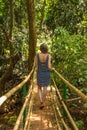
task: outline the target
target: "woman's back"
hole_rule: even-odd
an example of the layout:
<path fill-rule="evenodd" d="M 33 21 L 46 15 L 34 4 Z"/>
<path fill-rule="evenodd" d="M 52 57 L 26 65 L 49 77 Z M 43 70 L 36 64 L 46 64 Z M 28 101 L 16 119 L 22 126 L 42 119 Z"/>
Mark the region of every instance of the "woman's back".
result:
<path fill-rule="evenodd" d="M 46 57 L 47 59 L 48 54 L 40 53 L 39 56 L 40 61 L 42 62 L 46 62 Z"/>
<path fill-rule="evenodd" d="M 38 65 L 38 72 L 46 72 L 47 71 L 48 72 L 49 71 L 48 66 L 49 55 L 48 54 L 44 54 L 40 53 L 41 54 L 37 54 L 37 59 L 38 63 L 37 61 Z"/>
<path fill-rule="evenodd" d="M 37 61 L 38 65 L 37 74 L 37 82 L 39 86 L 48 86 L 50 82 L 50 72 L 48 66 L 49 55 L 47 54 L 37 54 Z"/>

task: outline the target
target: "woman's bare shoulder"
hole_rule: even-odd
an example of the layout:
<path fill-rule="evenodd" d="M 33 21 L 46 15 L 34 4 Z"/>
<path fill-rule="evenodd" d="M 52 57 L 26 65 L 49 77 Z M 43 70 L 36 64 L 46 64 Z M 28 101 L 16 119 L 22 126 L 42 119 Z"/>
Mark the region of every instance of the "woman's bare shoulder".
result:
<path fill-rule="evenodd" d="M 48 54 L 49 58 L 51 58 L 51 56 L 52 55 Z"/>

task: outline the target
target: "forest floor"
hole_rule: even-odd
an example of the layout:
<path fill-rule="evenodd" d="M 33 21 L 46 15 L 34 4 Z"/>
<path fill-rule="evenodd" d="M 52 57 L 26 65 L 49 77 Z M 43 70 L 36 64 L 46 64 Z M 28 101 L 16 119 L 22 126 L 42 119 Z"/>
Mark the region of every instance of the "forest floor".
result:
<path fill-rule="evenodd" d="M 30 118 L 31 122 L 30 123 L 30 130 L 57 130 L 57 127 L 55 123 L 55 119 L 50 100 L 50 90 L 48 86 L 48 88 L 47 99 L 45 105 L 45 106 L 42 110 L 40 109 L 39 108 L 40 105 L 37 91 L 37 85 L 34 90 L 34 99 L 32 112 Z M 9 101 L 5 103 L 2 108 L 6 109 L 5 113 L 4 111 L 3 113 L 1 109 L 0 112 L 0 130 L 13 130 L 14 125 L 19 114 L 22 104 L 20 101 L 20 98 L 18 97 L 16 102 L 13 101 L 12 98 L 8 100 Z M 78 124 L 79 130 L 87 130 L 87 109 L 83 109 L 82 104 L 83 106 L 83 103 L 78 101 L 79 100 L 74 101 L 74 103 L 70 102 L 68 102 L 70 103 L 66 105 L 68 105 L 70 109 L 69 110 L 72 116 L 76 118 Z M 11 103 L 10 104 L 10 105 L 7 104 Z"/>

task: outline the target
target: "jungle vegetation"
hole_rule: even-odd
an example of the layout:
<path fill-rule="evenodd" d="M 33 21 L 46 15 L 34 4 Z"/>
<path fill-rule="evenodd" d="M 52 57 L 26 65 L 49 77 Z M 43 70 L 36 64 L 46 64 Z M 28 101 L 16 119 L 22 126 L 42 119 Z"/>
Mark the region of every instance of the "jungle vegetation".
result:
<path fill-rule="evenodd" d="M 11 85 L 7 87 L 7 83 L 13 78 L 15 83 L 15 77 L 19 77 L 21 80 L 23 76 L 24 76 L 28 74 L 32 68 L 34 60 L 35 54 L 37 53 L 39 45 L 43 42 L 49 45 L 51 56 L 52 54 L 52 61 L 53 67 L 63 75 L 67 75 L 65 77 L 74 85 L 87 95 L 87 0 L 32 0 L 0 0 L 0 95 L 8 90 L 10 90 L 12 86 Z M 54 75 L 57 83 L 60 88 L 64 84 Z M 85 106 L 87 109 L 87 104 Z"/>

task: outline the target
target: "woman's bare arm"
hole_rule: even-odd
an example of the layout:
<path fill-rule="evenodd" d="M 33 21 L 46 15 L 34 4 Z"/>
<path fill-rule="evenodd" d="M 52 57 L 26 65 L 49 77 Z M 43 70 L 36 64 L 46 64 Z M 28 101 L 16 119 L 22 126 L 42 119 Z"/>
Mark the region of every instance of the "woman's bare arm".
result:
<path fill-rule="evenodd" d="M 53 69 L 52 68 L 51 60 L 51 56 L 49 54 L 48 66 L 49 70 Z"/>
<path fill-rule="evenodd" d="M 38 67 L 37 59 L 37 56 L 35 56 L 35 67 L 36 71 Z"/>
<path fill-rule="evenodd" d="M 53 66 L 52 68 L 51 60 L 51 56 L 49 54 L 48 66 L 49 70 L 54 70 Z"/>

